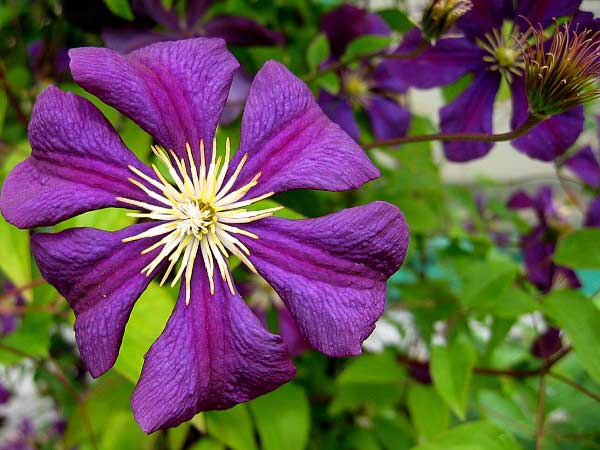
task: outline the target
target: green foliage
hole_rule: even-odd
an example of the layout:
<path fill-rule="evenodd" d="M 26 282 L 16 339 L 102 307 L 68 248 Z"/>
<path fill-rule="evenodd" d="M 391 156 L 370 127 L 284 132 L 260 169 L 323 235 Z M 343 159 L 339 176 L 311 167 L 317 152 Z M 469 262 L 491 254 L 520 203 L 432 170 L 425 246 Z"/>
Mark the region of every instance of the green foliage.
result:
<path fill-rule="evenodd" d="M 379 52 L 389 47 L 392 41 L 391 38 L 385 36 L 371 35 L 365 35 L 357 38 L 350 42 L 341 58 L 342 61 L 351 61 L 362 56 L 368 55 Z"/>
<path fill-rule="evenodd" d="M 313 40 L 310 44 L 307 51 L 307 61 L 309 68 L 313 72 L 317 70 L 322 63 L 328 58 L 330 53 L 329 44 L 328 40 L 324 34 L 318 34 Z"/>
<path fill-rule="evenodd" d="M 600 229 L 596 228 L 589 228 L 576 231 L 569 234 L 560 240 L 554 258 L 557 264 L 564 265 L 578 269 L 600 269 Z"/>
<path fill-rule="evenodd" d="M 206 413 L 206 422 L 207 432 L 215 439 L 233 450 L 253 450 L 258 449 L 254 438 L 252 421 L 248 406 L 244 404 L 240 404 L 230 409 L 222 411 L 212 411 Z"/>
<path fill-rule="evenodd" d="M 490 424 L 485 422 L 473 422 L 456 427 L 445 433 L 432 442 L 415 448 L 414 450 L 480 450 L 484 449 L 489 450 L 517 450 L 521 449 L 520 445 L 516 442 L 512 436 L 505 431 Z"/>
<path fill-rule="evenodd" d="M 110 10 L 115 14 L 127 20 L 133 20 L 134 16 L 130 6 L 128 0 L 104 0 L 105 3 Z"/>

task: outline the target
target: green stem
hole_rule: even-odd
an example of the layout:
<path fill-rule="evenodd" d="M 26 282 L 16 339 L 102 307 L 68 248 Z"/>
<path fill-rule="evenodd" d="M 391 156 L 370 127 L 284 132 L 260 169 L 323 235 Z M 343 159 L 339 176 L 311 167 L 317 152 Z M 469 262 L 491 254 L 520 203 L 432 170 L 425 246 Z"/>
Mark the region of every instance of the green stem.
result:
<path fill-rule="evenodd" d="M 438 133 L 427 135 L 409 136 L 363 144 L 363 148 L 368 149 L 378 147 L 395 146 L 401 144 L 432 141 L 467 141 L 490 142 L 511 141 L 525 134 L 537 125 L 547 119 L 547 116 L 540 116 L 530 113 L 527 120 L 519 127 L 512 131 L 498 134 L 474 133 Z"/>

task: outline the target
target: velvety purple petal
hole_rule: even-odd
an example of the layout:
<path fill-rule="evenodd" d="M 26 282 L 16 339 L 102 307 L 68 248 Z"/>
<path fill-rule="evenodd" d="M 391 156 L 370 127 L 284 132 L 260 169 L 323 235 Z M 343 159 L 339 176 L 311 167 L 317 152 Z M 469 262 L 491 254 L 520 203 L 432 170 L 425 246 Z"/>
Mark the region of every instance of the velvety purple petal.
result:
<path fill-rule="evenodd" d="M 521 244 L 522 248 L 527 278 L 533 284 L 542 292 L 547 292 L 551 289 L 554 277 L 556 267 L 552 261 L 552 257 L 556 243 L 546 239 L 547 228 L 543 226 L 539 226 L 527 235 L 523 236 Z"/>
<path fill-rule="evenodd" d="M 298 356 L 311 349 L 310 345 L 308 343 L 304 338 L 301 333 L 296 322 L 286 307 L 282 306 L 277 308 L 279 328 L 279 333 L 283 340 L 287 348 L 287 350 L 290 356 L 294 357 Z"/>
<path fill-rule="evenodd" d="M 553 23 L 554 19 L 566 16 L 572 16 L 576 14 L 581 3 L 581 0 L 517 0 L 515 23 L 523 30 L 529 29 L 530 24 L 538 28 L 540 25 L 545 28 Z"/>
<path fill-rule="evenodd" d="M 592 200 L 588 206 L 588 208 L 585 219 L 585 223 L 584 223 L 586 227 L 600 227 L 600 196 L 598 196 L 593 200 Z"/>
<path fill-rule="evenodd" d="M 66 219 L 91 210 L 116 206 L 121 206 L 115 197 L 121 196 L 145 201 L 147 196 L 127 180 L 132 175 L 127 165 L 132 165 L 143 171 L 148 170 L 125 146 L 112 126 L 103 116 L 99 110 L 88 101 L 74 94 L 63 92 L 53 86 L 49 86 L 39 95 L 33 110 L 28 132 L 33 155 L 14 168 L 3 184 L 0 207 L 6 220 L 21 228 L 29 228 L 52 225 Z"/>
<path fill-rule="evenodd" d="M 460 19 L 457 24 L 466 34 L 474 38 L 478 37 L 482 37 L 493 29 L 501 29 L 502 25 L 505 20 L 514 20 L 515 14 L 513 0 L 472 0 L 472 9 Z"/>
<path fill-rule="evenodd" d="M 564 163 L 567 167 L 583 181 L 590 186 L 595 188 L 600 186 L 600 164 L 590 145 L 585 147 L 575 153 L 567 159 Z"/>
<path fill-rule="evenodd" d="M 377 177 L 379 173 L 356 142 L 336 124 L 330 121 L 319 107 L 307 86 L 280 63 L 269 60 L 254 78 L 242 120 L 240 147 L 230 166 L 230 174 L 244 154 L 248 153 L 248 160 L 238 178 L 237 187 L 248 183 L 258 172 L 262 173 L 257 186 L 250 191 L 252 195 L 296 189 L 315 189 L 338 191 L 357 187 Z"/>
<path fill-rule="evenodd" d="M 507 202 L 507 207 L 514 209 L 519 209 L 534 208 L 534 200 L 526 192 L 522 191 L 518 191 L 511 195 L 511 196 Z"/>
<path fill-rule="evenodd" d="M 186 9 L 186 22 L 188 28 L 192 28 L 196 23 L 199 19 L 203 17 L 207 9 L 215 0 L 187 0 Z"/>
<path fill-rule="evenodd" d="M 190 419 L 200 411 L 225 409 L 263 394 L 292 379 L 295 375 L 295 369 L 289 358 L 281 337 L 269 334 L 239 295 L 232 295 L 219 275 L 215 275 L 215 295 L 210 295 L 206 273 L 201 263 L 197 262 L 192 280 L 191 301 L 186 306 L 184 289 L 182 289 L 174 311 L 161 335 L 146 354 L 141 376 L 131 400 L 134 415 L 143 430 L 149 433 L 158 429 L 176 425 Z"/>
<path fill-rule="evenodd" d="M 344 52 L 348 44 L 355 39 L 364 35 L 390 35 L 390 29 L 384 20 L 378 15 L 373 13 L 369 13 L 365 10 L 349 4 L 344 4 L 326 14 L 322 17 L 320 27 L 327 37 L 330 44 L 331 54 L 335 60 L 340 57 Z"/>
<path fill-rule="evenodd" d="M 544 333 L 539 335 L 532 344 L 530 351 L 533 356 L 544 359 L 548 359 L 562 348 L 561 332 L 559 328 L 551 327 Z"/>
<path fill-rule="evenodd" d="M 379 140 L 393 139 L 398 137 L 405 136 L 410 126 L 411 118 L 411 114 L 407 109 L 396 102 L 381 96 L 372 95 L 368 102 L 366 109 L 366 113 L 371 123 L 375 137 Z"/>
<path fill-rule="evenodd" d="M 177 35 L 156 32 L 148 29 L 107 29 L 102 32 L 102 39 L 107 47 L 124 54 L 128 53 L 154 43 L 178 39 Z"/>
<path fill-rule="evenodd" d="M 223 15 L 215 18 L 206 23 L 203 27 L 205 35 L 210 38 L 222 38 L 226 41 L 228 45 L 241 46 L 263 46 L 283 44 L 284 38 L 282 34 L 270 30 L 252 19 L 245 17 Z"/>
<path fill-rule="evenodd" d="M 440 111 L 440 127 L 443 133 L 460 133 L 464 132 L 479 133 L 492 133 L 493 121 L 493 108 L 495 99 L 500 83 L 500 77 L 498 73 L 489 71 L 480 75 L 451 103 L 443 107 Z M 479 158 L 487 154 L 492 147 L 494 143 L 482 142 L 462 142 L 444 142 L 444 150 L 448 160 L 456 162 L 464 162 Z"/>
<path fill-rule="evenodd" d="M 227 125 L 233 122 L 240 114 L 249 92 L 252 81 L 251 77 L 242 69 L 239 69 L 234 75 L 225 107 L 221 116 L 219 124 L 223 125 Z"/>
<path fill-rule="evenodd" d="M 479 73 L 487 70 L 487 64 L 482 58 L 487 54 L 473 42 L 464 38 L 446 38 L 438 41 L 435 45 L 430 47 L 417 57 L 408 60 L 392 59 L 387 59 L 379 65 L 375 73 L 375 79 L 379 87 L 390 87 L 396 90 L 406 85 L 424 89 L 451 84 L 469 72 Z M 421 40 L 421 32 L 415 29 L 407 34 L 409 40 L 395 51 L 401 54 L 411 51 L 415 45 L 412 41 Z M 393 81 L 395 77 L 399 81 Z"/>
<path fill-rule="evenodd" d="M 333 95 L 324 90 L 321 90 L 318 99 L 318 103 L 327 117 L 337 124 L 349 135 L 356 141 L 358 141 L 360 136 L 360 132 L 358 124 L 355 117 L 351 104 L 341 97 Z"/>
<path fill-rule="evenodd" d="M 557 157 L 565 153 L 576 141 L 583 130 L 584 122 L 584 106 L 578 106 L 570 110 L 550 118 L 535 127 L 529 132 L 513 141 L 512 144 L 516 149 L 532 158 L 544 161 L 552 161 Z M 525 91 L 525 85 L 523 79 L 515 79 L 511 85 L 513 109 L 511 124 L 513 130 L 525 122 L 528 116 L 528 102 Z"/>
<path fill-rule="evenodd" d="M 157 23 L 162 25 L 169 30 L 179 30 L 179 18 L 174 10 L 167 10 L 164 6 L 162 0 L 131 0 L 132 9 L 137 15 L 151 18 Z"/>
<path fill-rule="evenodd" d="M 130 117 L 157 139 L 162 146 L 185 155 L 185 144 L 189 143 L 194 151 L 199 149 L 200 140 L 212 142 L 215 129 L 226 100 L 233 75 L 240 65 L 227 50 L 224 41 L 219 39 L 196 38 L 178 41 L 157 43 L 124 55 L 105 48 L 79 48 L 70 50 L 72 74 L 75 80 L 87 90 Z"/>
<path fill-rule="evenodd" d="M 76 317 L 74 328 L 81 357 L 92 376 L 97 377 L 112 367 L 118 355 L 126 323 L 136 301 L 153 278 L 142 275 L 141 270 L 152 261 L 160 248 L 143 255 L 141 251 L 157 242 L 161 237 L 142 239 L 136 241 L 123 243 L 122 239 L 138 234 L 156 225 L 156 223 L 136 224 L 117 232 L 108 232 L 91 228 L 74 228 L 56 234 L 44 233 L 33 234 L 31 246 L 33 254 L 43 277 L 59 291 L 72 307 Z M 159 272 L 165 264 L 161 264 L 154 273 Z"/>
<path fill-rule="evenodd" d="M 406 253 L 409 237 L 408 228 L 400 210 L 394 206 L 381 201 L 349 209 L 317 219 L 293 220 L 270 218 L 249 224 L 244 228 L 258 235 L 258 239 L 242 238 L 250 250 L 250 259 L 262 276 L 269 282 L 285 303 L 303 335 L 312 347 L 330 356 L 343 356 L 360 354 L 362 341 L 370 335 L 383 311 L 387 278 L 399 269 Z"/>

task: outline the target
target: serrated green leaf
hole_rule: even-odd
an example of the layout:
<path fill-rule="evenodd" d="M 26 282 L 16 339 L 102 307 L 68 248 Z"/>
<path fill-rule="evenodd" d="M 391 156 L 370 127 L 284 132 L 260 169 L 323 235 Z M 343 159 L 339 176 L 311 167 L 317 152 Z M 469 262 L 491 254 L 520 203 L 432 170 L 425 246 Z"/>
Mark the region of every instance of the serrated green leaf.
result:
<path fill-rule="evenodd" d="M 330 53 L 329 42 L 324 34 L 320 33 L 312 41 L 308 47 L 306 56 L 308 65 L 311 72 L 316 72 L 320 65 L 328 58 Z"/>
<path fill-rule="evenodd" d="M 407 405 L 410 413 L 410 417 L 420 441 L 425 442 L 432 439 L 448 429 L 450 418 L 450 413 L 448 408 L 433 386 L 426 386 L 416 383 L 410 387 L 408 394 Z"/>
<path fill-rule="evenodd" d="M 379 52 L 387 48 L 391 44 L 392 40 L 391 37 L 375 35 L 363 35 L 350 42 L 341 58 L 342 62 L 348 62 L 362 56 L 364 56 Z"/>
<path fill-rule="evenodd" d="M 479 421 L 461 425 L 450 430 L 438 437 L 432 442 L 414 448 L 413 450 L 518 450 L 522 449 L 511 434 L 487 422 Z"/>
<path fill-rule="evenodd" d="M 571 340 L 576 355 L 581 364 L 596 381 L 600 381 L 600 309 L 589 299 L 579 292 L 571 290 L 553 292 L 544 300 L 543 311 L 563 329 Z"/>
<path fill-rule="evenodd" d="M 289 383 L 268 394 L 257 398 L 248 404 L 253 415 L 261 442 L 261 450 L 278 450 L 284 448 L 288 450 L 302 450 L 307 446 L 310 426 L 310 407 L 307 395 L 302 387 L 292 383 Z"/>
<path fill-rule="evenodd" d="M 254 429 L 250 415 L 246 404 L 240 404 L 231 409 L 220 411 L 211 411 L 206 413 L 206 423 L 208 434 L 217 440 L 234 450 L 256 450 L 257 446 L 254 437 Z"/>
<path fill-rule="evenodd" d="M 435 388 L 455 414 L 461 419 L 465 418 L 466 407 L 472 375 L 472 371 L 476 358 L 476 354 L 474 349 L 470 342 L 463 336 L 459 336 L 448 343 L 446 347 L 438 345 L 432 346 L 430 369 Z"/>
<path fill-rule="evenodd" d="M 111 12 L 127 20 L 133 20 L 134 17 L 128 0 L 103 0 Z"/>
<path fill-rule="evenodd" d="M 554 257 L 554 261 L 558 264 L 577 269 L 600 269 L 600 228 L 587 228 L 570 233 L 563 238 L 559 240 Z"/>

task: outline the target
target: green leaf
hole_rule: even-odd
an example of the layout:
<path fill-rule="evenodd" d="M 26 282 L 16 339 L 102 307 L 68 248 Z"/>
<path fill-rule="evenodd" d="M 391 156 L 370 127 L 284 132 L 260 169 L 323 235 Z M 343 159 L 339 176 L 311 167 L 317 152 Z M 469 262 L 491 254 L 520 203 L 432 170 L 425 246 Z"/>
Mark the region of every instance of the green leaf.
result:
<path fill-rule="evenodd" d="M 573 232 L 559 240 L 556 251 L 554 255 L 554 261 L 558 264 L 577 269 L 600 269 L 600 228 L 588 228 Z"/>
<path fill-rule="evenodd" d="M 490 304 L 487 309 L 491 313 L 499 317 L 506 319 L 515 319 L 525 314 L 532 313 L 538 309 L 538 304 L 533 297 L 522 289 L 510 285 L 508 288 L 504 290 L 503 295 L 496 301 Z"/>
<path fill-rule="evenodd" d="M 174 305 L 173 295 L 171 290 L 152 282 L 136 303 L 127 325 L 118 358 L 114 366 L 115 370 L 134 383 L 138 380 L 143 363 L 143 356 L 158 337 L 162 331 L 170 315 Z"/>
<path fill-rule="evenodd" d="M 330 53 L 329 42 L 324 34 L 318 34 L 312 41 L 308 47 L 306 56 L 308 65 L 311 72 L 316 72 L 321 64 L 328 58 Z"/>
<path fill-rule="evenodd" d="M 563 329 L 572 341 L 573 348 L 578 359 L 582 365 L 596 381 L 600 381 L 600 310 L 592 301 L 579 292 L 570 290 L 565 290 L 552 293 L 544 300 L 543 311 Z"/>
<path fill-rule="evenodd" d="M 0 245 L 0 269 L 15 286 L 21 286 L 31 281 L 31 261 L 29 239 L 29 231 L 19 229 L 8 223 L 0 214 L 0 236 L 2 236 L 2 245 Z M 31 299 L 30 290 L 23 294 L 26 298 Z"/>
<path fill-rule="evenodd" d="M 393 416 L 390 411 L 386 411 L 385 415 L 377 416 L 372 419 L 374 427 L 373 432 L 379 441 L 386 450 L 408 449 L 413 445 L 412 430 L 410 425 L 404 416 L 400 415 Z"/>
<path fill-rule="evenodd" d="M 111 12 L 127 20 L 133 20 L 134 16 L 129 4 L 128 0 L 103 0 Z"/>
<path fill-rule="evenodd" d="M 378 11 L 377 12 L 387 23 L 393 30 L 403 34 L 411 30 L 415 26 L 409 16 L 404 12 L 397 8 L 391 8 Z"/>
<path fill-rule="evenodd" d="M 479 422 L 473 422 L 461 425 L 450 430 L 440 436 L 432 442 L 413 448 L 413 450 L 518 450 L 522 448 L 511 435 L 505 431 L 487 422 L 481 421 Z"/>
<path fill-rule="evenodd" d="M 465 306 L 471 308 L 477 308 L 488 307 L 498 301 L 505 293 L 511 285 L 517 274 L 517 266 L 514 262 L 507 260 L 500 259 L 498 260 L 476 261 L 468 261 L 463 267 L 464 271 L 460 274 L 463 281 L 462 292 L 460 299 Z"/>
<path fill-rule="evenodd" d="M 525 439 L 535 434 L 535 416 L 523 410 L 523 407 L 516 402 L 509 395 L 493 390 L 482 390 L 478 396 L 478 402 L 480 406 L 485 412 L 489 421 L 514 434 Z"/>
<path fill-rule="evenodd" d="M 50 344 L 50 328 L 52 325 L 52 314 L 44 312 L 31 312 L 22 316 L 19 326 L 16 331 L 5 336 L 0 339 L 1 343 L 7 346 L 20 351 L 32 357 L 47 357 Z M 0 350 L 0 363 L 8 365 L 21 361 L 23 357 L 12 352 Z"/>
<path fill-rule="evenodd" d="M 407 405 L 410 412 L 410 416 L 420 440 L 424 441 L 428 441 L 440 434 L 448 429 L 450 418 L 450 413 L 446 405 L 435 389 L 431 386 L 426 386 L 416 383 L 411 386 L 408 394 Z"/>
<path fill-rule="evenodd" d="M 206 423 L 208 434 L 224 444 L 234 450 L 256 450 L 257 448 L 254 436 L 253 426 L 247 405 L 241 404 L 233 408 L 222 411 L 211 411 L 206 413 Z"/>
<path fill-rule="evenodd" d="M 327 72 L 317 78 L 315 82 L 317 86 L 326 90 L 332 94 L 337 95 L 339 92 L 341 87 L 341 83 L 340 79 L 337 74 L 331 72 Z"/>
<path fill-rule="evenodd" d="M 253 415 L 261 442 L 261 450 L 278 450 L 284 448 L 288 450 L 302 450 L 307 446 L 310 426 L 310 405 L 306 394 L 303 388 L 293 383 L 289 383 L 266 395 L 259 397 L 248 404 Z"/>
<path fill-rule="evenodd" d="M 341 58 L 342 62 L 348 62 L 362 56 L 365 56 L 370 54 L 379 52 L 387 48 L 391 44 L 392 40 L 391 37 L 375 35 L 365 35 L 357 38 L 350 42 Z"/>
<path fill-rule="evenodd" d="M 437 345 L 432 347 L 431 354 L 431 375 L 436 389 L 452 410 L 458 417 L 464 420 L 469 389 L 472 376 L 472 369 L 475 363 L 476 358 L 476 354 L 474 349 L 468 340 L 463 336 L 459 336 L 452 340 L 447 347 Z"/>
<path fill-rule="evenodd" d="M 209 437 L 203 437 L 199 442 L 189 447 L 189 450 L 224 450 L 225 447 L 217 441 Z"/>
<path fill-rule="evenodd" d="M 152 439 L 144 433 L 134 419 L 130 411 L 118 411 L 108 415 L 108 420 L 106 424 L 106 431 L 102 434 L 102 438 L 100 442 L 100 449 L 105 450 L 140 449 L 143 442 L 148 442 Z"/>

